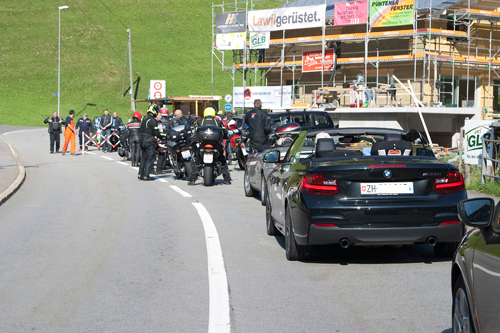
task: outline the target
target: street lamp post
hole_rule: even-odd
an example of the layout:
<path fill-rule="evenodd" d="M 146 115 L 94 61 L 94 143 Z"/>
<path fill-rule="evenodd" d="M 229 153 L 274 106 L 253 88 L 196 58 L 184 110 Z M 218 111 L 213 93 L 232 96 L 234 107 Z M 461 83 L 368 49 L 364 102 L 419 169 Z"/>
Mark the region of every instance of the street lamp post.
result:
<path fill-rule="evenodd" d="M 60 6 L 59 9 L 59 29 L 58 48 L 58 94 L 57 92 L 58 100 L 58 116 L 60 116 L 60 64 L 61 44 L 61 10 L 67 9 L 70 7 L 66 6 Z"/>

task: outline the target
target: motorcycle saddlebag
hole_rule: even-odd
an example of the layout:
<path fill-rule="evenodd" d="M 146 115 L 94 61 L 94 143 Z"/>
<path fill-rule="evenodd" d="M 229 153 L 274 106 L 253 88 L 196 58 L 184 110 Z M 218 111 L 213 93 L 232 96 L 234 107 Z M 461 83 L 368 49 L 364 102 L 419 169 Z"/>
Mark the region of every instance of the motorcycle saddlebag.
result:
<path fill-rule="evenodd" d="M 222 140 L 223 136 L 222 130 L 220 127 L 214 126 L 202 126 L 204 127 L 199 127 L 196 133 L 196 138 L 198 142 L 218 142 Z"/>

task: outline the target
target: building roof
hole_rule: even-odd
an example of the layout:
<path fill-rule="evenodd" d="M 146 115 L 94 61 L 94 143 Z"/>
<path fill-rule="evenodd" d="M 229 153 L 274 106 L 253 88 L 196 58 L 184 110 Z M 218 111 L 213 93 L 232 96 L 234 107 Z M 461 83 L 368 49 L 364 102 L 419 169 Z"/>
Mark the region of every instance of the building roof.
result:
<path fill-rule="evenodd" d="M 326 3 L 326 18 L 334 18 L 334 3 L 348 2 L 345 0 L 296 0 L 282 6 L 283 7 L 297 7 L 319 5 Z M 432 7 L 433 12 L 437 10 L 443 10 L 458 4 L 464 0 L 415 0 L 415 8 L 420 9 Z"/>

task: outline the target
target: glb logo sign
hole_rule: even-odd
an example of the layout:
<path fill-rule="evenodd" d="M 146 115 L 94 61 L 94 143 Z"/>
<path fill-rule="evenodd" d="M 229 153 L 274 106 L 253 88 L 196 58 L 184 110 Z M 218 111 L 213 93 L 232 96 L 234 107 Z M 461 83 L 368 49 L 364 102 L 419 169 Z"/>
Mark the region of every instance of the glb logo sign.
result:
<path fill-rule="evenodd" d="M 265 32 L 255 33 L 255 32 L 250 34 L 250 48 L 253 49 L 265 49 L 269 48 L 270 32 Z"/>
<path fill-rule="evenodd" d="M 480 127 L 475 129 L 467 134 L 467 145 L 468 151 L 479 149 L 482 149 L 483 139 L 485 139 L 489 140 L 491 137 L 491 132 L 485 132 L 485 130 L 489 131 L 489 129 L 482 126 Z"/>
<path fill-rule="evenodd" d="M 165 80 L 151 80 L 150 83 L 150 99 L 162 99 L 166 98 Z"/>

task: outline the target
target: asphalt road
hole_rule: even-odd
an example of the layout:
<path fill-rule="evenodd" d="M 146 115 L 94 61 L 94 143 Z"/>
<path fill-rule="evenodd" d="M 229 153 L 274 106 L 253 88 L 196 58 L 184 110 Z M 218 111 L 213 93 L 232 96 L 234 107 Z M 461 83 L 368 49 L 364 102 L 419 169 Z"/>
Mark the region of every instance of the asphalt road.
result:
<path fill-rule="evenodd" d="M 74 156 L 49 153 L 46 128 L 8 134 L 3 137 L 15 147 L 26 169 L 26 181 L 19 191 L 0 207 L 0 332 L 208 332 L 209 318 L 218 310 L 209 304 L 219 295 L 209 287 L 219 277 L 211 271 L 207 257 L 207 245 L 206 226 L 193 203 L 206 208 L 217 230 L 226 271 L 231 332 L 451 332 L 450 260 L 438 260 L 428 245 L 371 248 L 355 247 L 345 250 L 338 247 L 321 247 L 312 262 L 288 262 L 285 258 L 284 237 L 268 237 L 265 230 L 265 210 L 257 199 L 245 198 L 243 192 L 243 172 L 232 166 L 233 185 L 225 186 L 220 178 L 212 188 L 202 186 L 188 187 L 186 181 L 176 180 L 170 171 L 154 182 L 137 181 L 137 172 L 115 154 L 94 153 Z M 17 129 L 0 127 L 0 133 Z"/>

